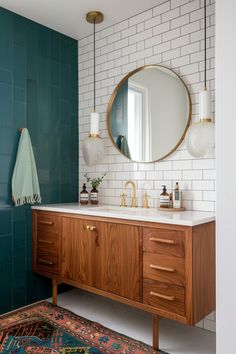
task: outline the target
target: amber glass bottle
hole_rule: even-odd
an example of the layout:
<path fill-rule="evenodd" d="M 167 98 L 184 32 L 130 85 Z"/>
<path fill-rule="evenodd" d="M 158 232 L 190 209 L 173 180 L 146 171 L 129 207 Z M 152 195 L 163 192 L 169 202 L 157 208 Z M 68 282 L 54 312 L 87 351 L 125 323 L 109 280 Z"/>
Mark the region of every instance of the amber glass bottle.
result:
<path fill-rule="evenodd" d="M 163 191 L 160 195 L 160 208 L 169 208 L 170 204 L 170 197 L 168 193 L 167 192 L 166 186 L 164 184 L 163 187 Z"/>
<path fill-rule="evenodd" d="M 83 188 L 80 194 L 80 204 L 83 205 L 87 205 L 89 201 L 89 194 L 86 189 L 86 185 L 84 182 L 83 187 Z"/>

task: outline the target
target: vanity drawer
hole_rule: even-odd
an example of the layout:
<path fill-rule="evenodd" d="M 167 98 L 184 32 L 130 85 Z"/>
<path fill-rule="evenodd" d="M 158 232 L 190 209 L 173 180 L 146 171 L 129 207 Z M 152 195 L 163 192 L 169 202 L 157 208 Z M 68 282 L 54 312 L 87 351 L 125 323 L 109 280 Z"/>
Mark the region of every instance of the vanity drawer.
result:
<path fill-rule="evenodd" d="M 184 231 L 173 230 L 153 228 L 149 228 L 143 227 L 143 247 L 144 251 L 148 251 L 155 252 L 160 254 L 171 255 L 177 257 L 185 257 L 185 235 Z"/>
<path fill-rule="evenodd" d="M 58 254 L 59 252 L 59 235 L 56 233 L 46 232 L 38 231 L 37 236 L 37 251 L 40 252 L 52 254 Z"/>
<path fill-rule="evenodd" d="M 52 215 L 49 213 L 39 213 L 41 212 L 37 213 L 37 230 L 40 231 L 47 232 L 58 233 L 59 231 L 59 217 L 54 215 Z"/>
<path fill-rule="evenodd" d="M 169 256 L 151 252 L 144 252 L 143 257 L 143 277 L 146 278 L 166 282 L 176 284 L 181 286 L 185 285 L 185 262 L 184 258 L 178 257 Z"/>
<path fill-rule="evenodd" d="M 37 252 L 37 256 L 36 261 L 37 269 L 42 271 L 46 271 L 48 273 L 58 274 L 59 270 L 59 256 L 57 255 L 48 254 L 43 252 Z"/>
<path fill-rule="evenodd" d="M 175 285 L 164 283 L 157 281 L 146 279 L 144 279 L 143 286 L 143 303 L 153 306 L 162 310 L 174 313 L 180 315 L 185 316 L 185 288 Z"/>

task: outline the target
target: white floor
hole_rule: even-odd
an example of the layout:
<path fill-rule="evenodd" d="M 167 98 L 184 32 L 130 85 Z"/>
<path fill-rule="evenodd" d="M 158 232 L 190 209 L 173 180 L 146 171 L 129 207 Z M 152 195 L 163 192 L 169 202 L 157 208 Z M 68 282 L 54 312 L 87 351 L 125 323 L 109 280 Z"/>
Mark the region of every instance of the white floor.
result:
<path fill-rule="evenodd" d="M 151 315 L 145 312 L 113 301 L 102 297 L 76 289 L 59 295 L 58 300 L 58 305 L 86 318 L 97 322 L 109 328 L 126 335 L 149 344 L 152 342 L 152 319 Z M 171 354 L 216 354 L 215 343 L 215 334 L 197 327 L 192 327 L 184 325 L 171 321 L 165 319 L 161 319 L 160 324 L 160 349 L 164 350 Z"/>

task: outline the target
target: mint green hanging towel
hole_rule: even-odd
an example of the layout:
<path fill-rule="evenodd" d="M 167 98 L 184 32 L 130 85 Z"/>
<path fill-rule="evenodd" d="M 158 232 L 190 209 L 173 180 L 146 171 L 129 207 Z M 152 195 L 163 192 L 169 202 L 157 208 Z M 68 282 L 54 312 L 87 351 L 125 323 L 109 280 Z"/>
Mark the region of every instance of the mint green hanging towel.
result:
<path fill-rule="evenodd" d="M 12 197 L 14 202 L 16 206 L 20 206 L 24 204 L 28 204 L 41 203 L 40 189 L 39 185 L 37 171 L 33 151 L 30 137 L 28 129 L 24 128 L 21 133 L 17 154 L 16 161 L 13 173 L 12 180 Z"/>

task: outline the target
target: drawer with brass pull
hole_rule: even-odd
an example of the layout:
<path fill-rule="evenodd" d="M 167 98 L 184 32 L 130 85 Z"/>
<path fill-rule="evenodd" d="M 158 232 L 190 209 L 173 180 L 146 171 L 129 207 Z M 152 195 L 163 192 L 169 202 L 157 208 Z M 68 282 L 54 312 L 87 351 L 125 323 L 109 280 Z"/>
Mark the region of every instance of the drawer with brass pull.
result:
<path fill-rule="evenodd" d="M 144 279 L 143 286 L 143 303 L 153 306 L 158 307 L 159 309 L 174 313 L 180 315 L 185 316 L 185 288 L 180 286 L 165 283 L 148 279 Z"/>
<path fill-rule="evenodd" d="M 185 257 L 185 235 L 184 231 L 172 230 L 167 229 L 149 228 L 143 227 L 143 250 L 146 251 L 154 252 L 166 255 L 171 255 L 177 257 Z"/>
<path fill-rule="evenodd" d="M 55 233 L 46 232 L 38 231 L 37 236 L 37 250 L 38 252 L 42 252 L 50 254 L 58 254 L 59 250 L 59 235 Z"/>
<path fill-rule="evenodd" d="M 59 259 L 58 255 L 52 255 L 46 254 L 43 252 L 38 252 L 37 255 L 36 261 L 37 267 L 39 270 L 46 271 L 50 273 L 57 274 L 59 270 Z"/>
<path fill-rule="evenodd" d="M 186 285 L 185 284 L 185 262 L 184 258 L 164 255 L 152 252 L 143 252 L 143 274 L 144 278 L 147 278 L 175 284 L 182 286 Z"/>
<path fill-rule="evenodd" d="M 37 230 L 45 232 L 45 231 L 54 233 L 58 233 L 59 231 L 59 221 L 58 216 L 45 213 L 41 212 L 37 213 Z"/>

